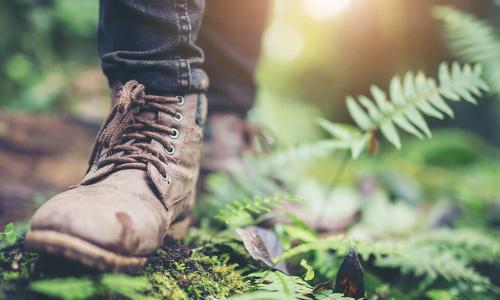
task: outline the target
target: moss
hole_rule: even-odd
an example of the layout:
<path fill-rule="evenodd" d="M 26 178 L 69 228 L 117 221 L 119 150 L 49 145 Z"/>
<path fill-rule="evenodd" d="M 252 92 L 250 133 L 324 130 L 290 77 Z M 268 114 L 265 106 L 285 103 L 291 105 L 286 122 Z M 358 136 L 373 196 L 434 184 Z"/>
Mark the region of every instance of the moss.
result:
<path fill-rule="evenodd" d="M 208 256 L 201 254 L 190 254 L 188 247 L 171 242 L 165 247 L 159 251 L 157 256 L 151 259 L 151 261 L 146 272 L 153 284 L 153 296 L 161 298 L 166 297 L 169 299 L 204 299 L 210 296 L 217 298 L 221 298 L 246 291 L 250 284 L 235 270 L 237 265 L 225 262 L 214 256 Z"/>
<path fill-rule="evenodd" d="M 205 299 L 209 297 L 222 298 L 248 290 L 250 284 L 236 271 L 237 265 L 228 263 L 215 256 L 208 256 L 200 253 L 192 254 L 188 247 L 177 242 L 167 241 L 162 249 L 150 258 L 144 274 L 152 285 L 151 289 L 142 293 L 153 299 L 171 299 L 176 300 L 199 299 Z M 65 261 L 57 257 L 43 256 L 26 250 L 19 244 L 0 250 L 0 287 L 7 298 L 12 297 L 23 299 L 40 299 L 39 295 L 33 294 L 29 289 L 30 283 L 41 279 L 79 278 L 90 280 L 99 288 L 102 275 L 97 272 Z M 124 299 L 106 290 L 98 290 L 100 295 L 91 299 Z"/>
<path fill-rule="evenodd" d="M 153 285 L 151 295 L 155 298 L 161 299 L 184 300 L 188 300 L 189 298 L 185 292 L 179 288 L 176 282 L 171 276 L 167 274 L 154 273 L 149 276 L 150 280 Z"/>

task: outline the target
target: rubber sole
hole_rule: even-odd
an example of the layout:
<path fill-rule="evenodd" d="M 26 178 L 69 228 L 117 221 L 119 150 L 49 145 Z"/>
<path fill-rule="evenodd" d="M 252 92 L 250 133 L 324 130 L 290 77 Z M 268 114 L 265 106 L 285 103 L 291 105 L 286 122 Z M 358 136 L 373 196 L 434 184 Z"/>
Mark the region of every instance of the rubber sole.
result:
<path fill-rule="evenodd" d="M 72 261 L 78 262 L 84 265 L 101 271 L 120 272 L 135 274 L 141 271 L 147 260 L 147 257 L 130 257 L 118 254 L 102 248 L 79 238 L 58 232 L 47 230 L 35 230 L 29 232 L 26 237 L 26 246 L 31 249 L 55 255 L 62 256 Z"/>
<path fill-rule="evenodd" d="M 80 263 L 88 267 L 102 271 L 111 272 L 122 272 L 132 274 L 136 274 L 142 271 L 148 257 L 125 256 L 105 249 L 82 239 L 66 234 L 50 230 L 33 230 L 27 233 L 25 245 L 30 249 L 58 256 L 62 256 L 69 260 Z M 187 231 L 190 221 L 188 217 L 171 225 L 167 234 L 175 239 L 179 239 L 183 237 Z"/>

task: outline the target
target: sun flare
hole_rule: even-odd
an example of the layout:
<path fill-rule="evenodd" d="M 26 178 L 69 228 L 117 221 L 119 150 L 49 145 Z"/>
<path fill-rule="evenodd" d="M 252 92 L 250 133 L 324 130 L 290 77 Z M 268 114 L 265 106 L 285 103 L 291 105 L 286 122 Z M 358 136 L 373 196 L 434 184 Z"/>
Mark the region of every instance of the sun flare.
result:
<path fill-rule="evenodd" d="M 302 0 L 303 7 L 306 11 L 312 18 L 320 20 L 324 20 L 330 18 L 343 12 L 348 9 L 351 4 L 352 0 Z"/>

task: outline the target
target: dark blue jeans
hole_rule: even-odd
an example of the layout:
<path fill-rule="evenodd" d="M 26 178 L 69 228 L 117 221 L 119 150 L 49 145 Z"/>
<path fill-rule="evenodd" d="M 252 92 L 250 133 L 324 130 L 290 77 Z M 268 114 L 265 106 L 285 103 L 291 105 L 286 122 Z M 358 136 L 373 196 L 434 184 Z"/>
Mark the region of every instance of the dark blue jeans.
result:
<path fill-rule="evenodd" d="M 230 111 L 245 114 L 253 103 L 256 88 L 254 74 L 259 55 L 261 35 L 265 24 L 270 0 L 100 0 L 100 13 L 98 35 L 98 52 L 102 62 L 102 68 L 110 83 L 122 83 L 134 79 L 144 84 L 148 93 L 155 94 L 181 94 L 193 92 L 206 92 L 209 100 L 209 112 L 220 111 Z"/>

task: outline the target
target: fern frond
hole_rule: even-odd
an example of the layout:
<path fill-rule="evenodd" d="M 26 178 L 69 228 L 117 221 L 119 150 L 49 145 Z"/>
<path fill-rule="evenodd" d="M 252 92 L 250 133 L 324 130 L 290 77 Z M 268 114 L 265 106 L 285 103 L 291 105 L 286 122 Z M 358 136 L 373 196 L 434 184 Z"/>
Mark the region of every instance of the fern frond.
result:
<path fill-rule="evenodd" d="M 450 48 L 455 55 L 466 62 L 476 63 L 480 63 L 484 66 L 485 77 L 495 93 L 500 93 L 500 86 L 498 83 L 500 80 L 500 37 L 492 25 L 470 14 L 448 6 L 435 6 L 433 9 L 433 16 L 444 23 L 444 32 L 449 44 Z"/>
<path fill-rule="evenodd" d="M 414 237 L 412 240 L 412 245 L 419 246 L 434 245 L 439 248 L 440 251 L 453 253 L 457 257 L 471 263 L 491 263 L 500 264 L 500 241 L 481 232 L 473 230 L 461 229 L 463 230 L 441 230 L 435 231 Z"/>
<path fill-rule="evenodd" d="M 362 133 L 359 129 L 352 126 L 346 124 L 334 123 L 330 122 L 327 120 L 320 118 L 317 123 L 324 129 L 331 134 L 337 144 L 337 149 L 350 149 L 353 158 L 357 158 L 362 152 L 366 147 L 371 137 L 371 132 Z"/>
<path fill-rule="evenodd" d="M 418 276 L 424 275 L 432 280 L 436 280 L 440 276 L 449 281 L 459 281 L 485 285 L 489 285 L 489 280 L 475 271 L 466 261 L 458 258 L 449 253 L 439 251 L 433 246 L 421 247 L 413 249 L 406 248 L 397 255 L 385 257 L 378 261 L 377 265 L 385 267 L 392 267 L 399 268 L 402 273 L 412 273 Z"/>
<path fill-rule="evenodd" d="M 277 271 L 268 271 L 264 272 L 254 273 L 250 276 L 256 279 L 256 285 L 257 289 L 255 291 L 245 294 L 229 298 L 232 299 L 243 300 L 250 299 L 297 299 L 302 300 L 313 299 L 308 296 L 312 293 L 313 289 L 311 286 L 299 277 L 295 276 L 289 276 Z"/>
<path fill-rule="evenodd" d="M 388 243 L 378 242 L 368 243 L 368 242 L 352 240 L 344 236 L 333 236 L 326 239 L 321 239 L 301 244 L 286 251 L 280 256 L 276 257 L 275 262 L 281 261 L 297 255 L 313 251 L 335 250 L 337 255 L 342 257 L 348 254 L 350 248 L 355 248 L 359 255 L 367 260 L 371 254 L 376 257 L 380 257 L 385 255 L 397 253 L 397 248 L 393 245 Z"/>
<path fill-rule="evenodd" d="M 333 292 L 329 290 L 327 290 L 317 293 L 314 294 L 314 298 L 317 300 L 353 300 L 355 299 L 350 297 L 346 297 L 342 294 L 338 293 L 333 293 Z"/>
<path fill-rule="evenodd" d="M 376 264 L 383 266 L 398 267 L 405 273 L 412 273 L 416 275 L 423 275 L 432 280 L 442 277 L 449 281 L 456 281 L 489 286 L 490 284 L 489 280 L 477 272 L 472 265 L 475 263 L 493 263 L 498 264 L 500 255 L 500 241 L 476 231 L 462 230 L 440 230 L 415 236 L 408 240 L 397 254 L 381 258 Z"/>
<path fill-rule="evenodd" d="M 273 196 L 258 196 L 256 195 L 251 198 L 245 198 L 228 203 L 223 208 L 219 210 L 215 218 L 223 222 L 227 223 L 231 223 L 231 221 L 237 219 L 243 215 L 252 215 L 265 213 L 269 212 L 274 208 L 282 204 L 287 201 L 297 201 L 298 198 L 287 195 L 277 193 Z"/>
<path fill-rule="evenodd" d="M 472 68 L 468 65 L 461 67 L 455 62 L 450 69 L 444 62 L 439 69 L 439 83 L 420 72 L 416 74 L 409 72 L 401 79 L 396 76 L 391 80 L 389 96 L 379 88 L 375 86 L 371 87 L 372 99 L 360 95 L 357 100 L 348 96 L 347 103 L 348 109 L 355 122 L 363 131 L 368 132 L 379 129 L 386 138 L 397 148 L 402 147 L 397 127 L 420 138 L 431 137 L 431 132 L 423 116 L 425 115 L 443 120 L 445 114 L 453 117 L 452 111 L 444 99 L 458 101 L 462 99 L 475 104 L 475 96 L 481 96 L 480 89 L 487 90 L 487 86 L 480 77 L 482 69 L 478 66 Z"/>
<path fill-rule="evenodd" d="M 471 103 L 476 104 L 475 98 L 481 96 L 481 91 L 488 91 L 488 86 L 481 78 L 481 68 L 478 64 L 474 67 L 467 65 L 461 66 L 457 63 L 453 63 L 450 68 L 447 63 L 442 63 L 439 68 L 438 80 L 428 77 L 421 72 L 416 74 L 409 72 L 401 78 L 397 76 L 392 79 L 388 94 L 375 85 L 371 87 L 372 100 L 365 96 L 360 96 L 356 99 L 349 96 L 346 101 L 349 113 L 359 129 L 340 124 L 333 123 L 323 120 L 320 125 L 332 134 L 334 141 L 339 141 L 350 146 L 353 158 L 357 157 L 366 147 L 370 139 L 374 138 L 374 133 L 379 130 L 386 139 L 397 148 L 401 148 L 401 139 L 397 128 L 422 139 L 432 135 L 424 116 L 442 119 L 446 116 L 453 117 L 453 111 L 445 100 L 457 101 L 464 100 Z"/>
<path fill-rule="evenodd" d="M 314 159 L 327 156 L 338 149 L 346 149 L 349 145 L 343 141 L 321 140 L 320 141 L 308 144 L 300 144 L 300 145 L 277 151 L 259 159 L 260 164 L 270 169 L 281 167 L 290 163 L 290 162 L 301 163 L 307 163 Z"/>

